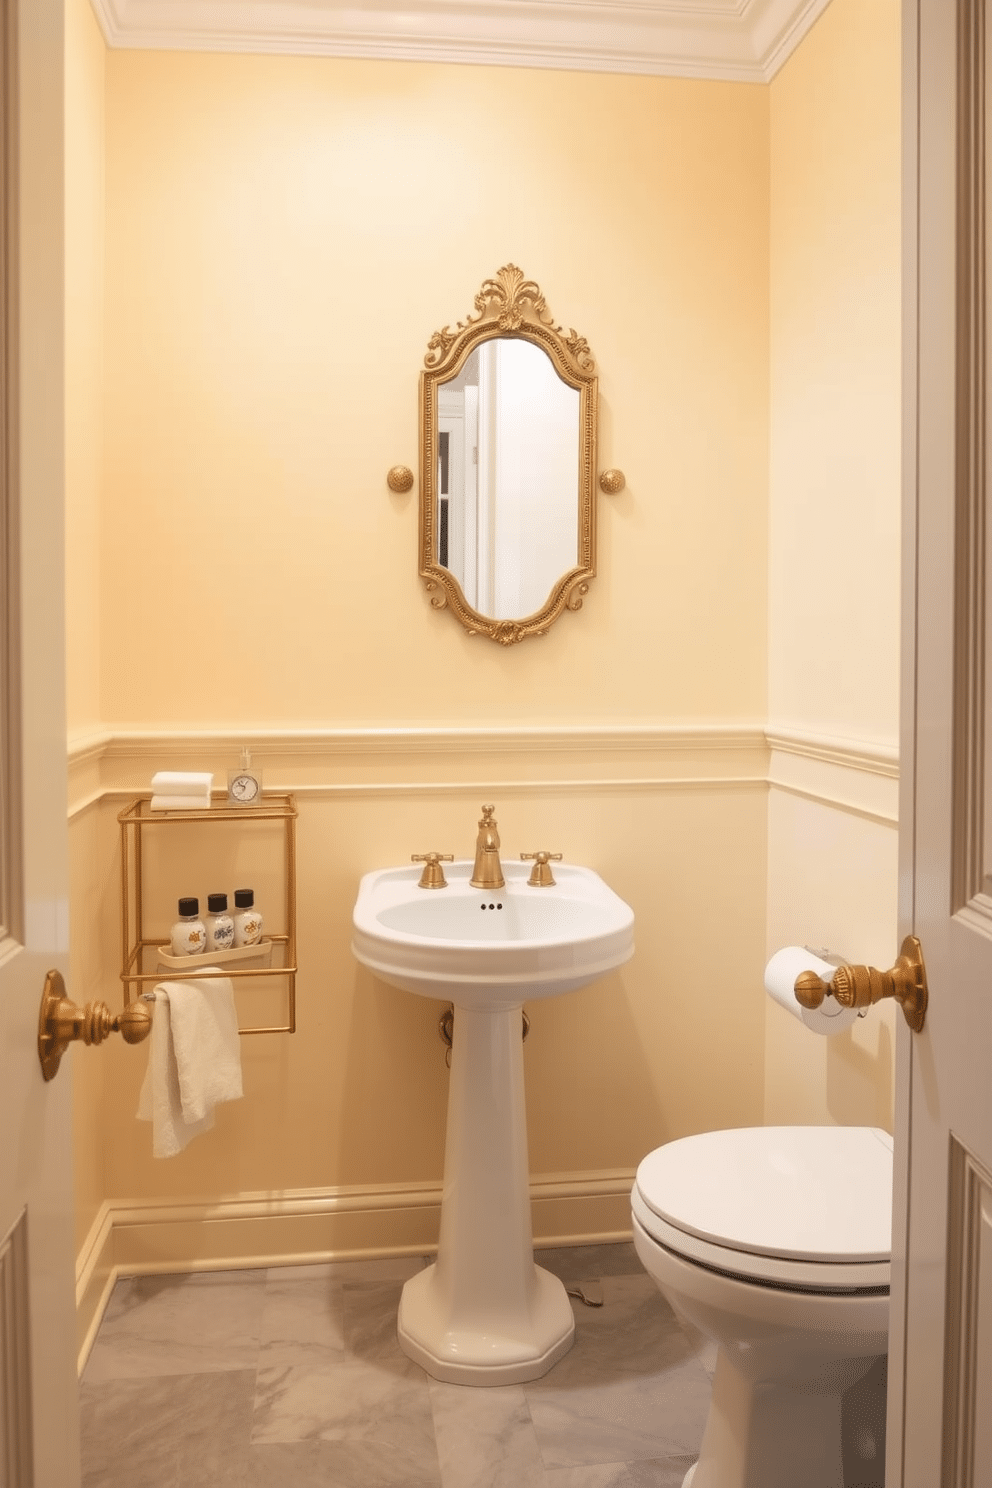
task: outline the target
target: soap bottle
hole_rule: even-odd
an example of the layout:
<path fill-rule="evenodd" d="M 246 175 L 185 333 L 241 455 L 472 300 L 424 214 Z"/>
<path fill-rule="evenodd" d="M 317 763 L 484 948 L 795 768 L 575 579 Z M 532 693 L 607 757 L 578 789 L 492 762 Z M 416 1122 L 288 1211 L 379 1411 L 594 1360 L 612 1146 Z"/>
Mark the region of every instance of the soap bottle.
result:
<path fill-rule="evenodd" d="M 183 897 L 178 900 L 178 911 L 179 917 L 171 932 L 171 949 L 173 955 L 180 956 L 200 954 L 204 953 L 206 946 L 206 928 L 199 916 L 199 903 L 197 897 Z"/>
<path fill-rule="evenodd" d="M 228 897 L 226 893 L 208 894 L 208 914 L 205 920 L 207 953 L 227 951 L 231 949 L 234 941 L 234 925 L 232 917 L 228 912 Z"/>
<path fill-rule="evenodd" d="M 252 946 L 260 941 L 262 929 L 262 917 L 259 911 L 254 908 L 254 891 L 250 889 L 238 889 L 234 895 L 235 908 L 234 921 L 234 947 Z"/>

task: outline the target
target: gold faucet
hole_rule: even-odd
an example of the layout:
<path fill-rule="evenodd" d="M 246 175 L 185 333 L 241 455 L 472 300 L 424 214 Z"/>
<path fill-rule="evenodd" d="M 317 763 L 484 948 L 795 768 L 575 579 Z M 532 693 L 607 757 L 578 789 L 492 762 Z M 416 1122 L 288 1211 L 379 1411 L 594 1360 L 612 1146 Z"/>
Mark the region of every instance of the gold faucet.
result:
<path fill-rule="evenodd" d="M 506 886 L 499 856 L 500 841 L 496 822 L 493 820 L 494 806 L 483 805 L 477 840 L 474 872 L 470 882 L 471 886 L 483 889 L 498 889 Z"/>

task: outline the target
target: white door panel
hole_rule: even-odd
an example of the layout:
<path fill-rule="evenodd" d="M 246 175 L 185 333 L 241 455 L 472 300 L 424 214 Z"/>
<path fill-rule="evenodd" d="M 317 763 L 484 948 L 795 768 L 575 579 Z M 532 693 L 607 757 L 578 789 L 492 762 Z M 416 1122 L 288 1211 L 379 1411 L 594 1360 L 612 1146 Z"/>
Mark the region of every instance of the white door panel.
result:
<path fill-rule="evenodd" d="M 901 918 L 922 941 L 931 992 L 926 1027 L 916 1036 L 901 1026 L 898 1042 L 896 1221 L 894 1225 L 887 1482 L 890 1488 L 982 1488 L 992 1482 L 992 1102 L 992 901 L 987 894 L 992 851 L 986 770 L 992 648 L 988 646 L 987 255 L 986 0 L 905 0 L 905 341 L 906 381 L 903 723 L 901 829 Z"/>

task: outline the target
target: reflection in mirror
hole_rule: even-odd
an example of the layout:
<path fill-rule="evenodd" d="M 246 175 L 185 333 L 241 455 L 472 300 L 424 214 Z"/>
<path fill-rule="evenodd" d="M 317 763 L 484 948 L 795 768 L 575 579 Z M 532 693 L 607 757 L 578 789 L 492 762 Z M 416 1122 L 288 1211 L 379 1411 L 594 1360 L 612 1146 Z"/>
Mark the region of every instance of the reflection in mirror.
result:
<path fill-rule="evenodd" d="M 484 634 L 506 646 L 545 632 L 564 608 L 579 609 L 595 569 L 595 509 L 593 495 L 596 443 L 597 385 L 594 362 L 584 338 L 555 324 L 538 286 L 509 264 L 476 295 L 474 316 L 432 336 L 421 380 L 420 570 L 436 608 L 450 607 L 470 634 Z"/>
<path fill-rule="evenodd" d="M 471 608 L 498 619 L 530 615 L 546 603 L 556 580 L 578 563 L 579 393 L 560 378 L 544 350 L 520 339 L 498 338 L 481 343 L 471 354 L 459 374 L 438 386 L 438 477 L 437 562 L 454 574 Z"/>

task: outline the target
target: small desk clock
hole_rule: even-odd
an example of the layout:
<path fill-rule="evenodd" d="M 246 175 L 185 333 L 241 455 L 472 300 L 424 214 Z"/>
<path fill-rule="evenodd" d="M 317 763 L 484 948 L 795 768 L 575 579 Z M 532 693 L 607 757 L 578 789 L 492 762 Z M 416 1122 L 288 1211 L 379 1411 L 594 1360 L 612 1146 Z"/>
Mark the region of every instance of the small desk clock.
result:
<path fill-rule="evenodd" d="M 260 804 L 262 792 L 261 771 L 251 763 L 250 751 L 246 748 L 242 752 L 242 760 L 239 769 L 228 771 L 228 803 L 232 805 L 245 806 Z"/>

